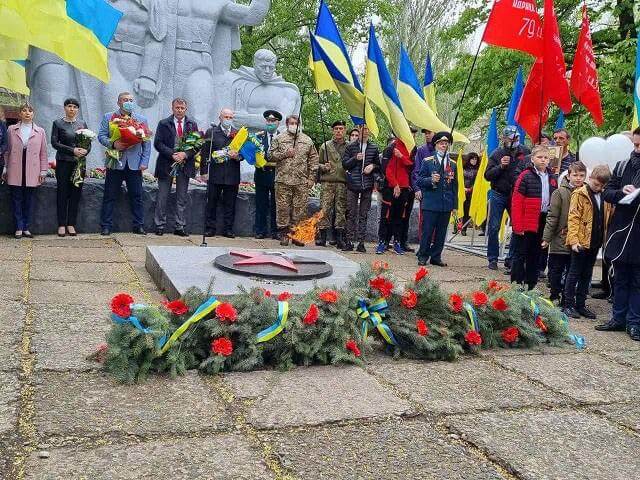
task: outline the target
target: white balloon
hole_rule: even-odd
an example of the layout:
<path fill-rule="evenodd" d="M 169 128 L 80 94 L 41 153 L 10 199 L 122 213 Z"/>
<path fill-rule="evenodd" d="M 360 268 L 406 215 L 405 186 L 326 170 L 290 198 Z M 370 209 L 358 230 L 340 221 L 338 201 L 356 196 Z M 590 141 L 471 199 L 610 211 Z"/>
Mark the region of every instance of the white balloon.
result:
<path fill-rule="evenodd" d="M 581 144 L 579 151 L 579 160 L 588 168 L 592 168 L 598 165 L 608 163 L 606 159 L 607 153 L 607 141 L 600 137 L 590 137 Z"/>
<path fill-rule="evenodd" d="M 611 170 L 615 167 L 616 163 L 628 159 L 634 148 L 633 142 L 625 135 L 621 134 L 614 134 L 607 139 L 606 154 L 605 159 Z"/>

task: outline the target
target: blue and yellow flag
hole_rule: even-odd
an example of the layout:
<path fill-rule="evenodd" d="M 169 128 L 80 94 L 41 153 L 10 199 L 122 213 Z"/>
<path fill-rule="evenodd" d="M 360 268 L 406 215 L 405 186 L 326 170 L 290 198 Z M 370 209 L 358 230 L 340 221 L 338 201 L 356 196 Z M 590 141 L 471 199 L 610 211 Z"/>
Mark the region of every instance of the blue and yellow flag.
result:
<path fill-rule="evenodd" d="M 26 77 L 24 64 L 11 60 L 4 60 L 4 59 L 0 61 L 0 86 L 1 86 L 14 92 L 20 93 L 25 95 L 29 95 L 30 91 L 26 83 Z"/>
<path fill-rule="evenodd" d="M 523 71 L 522 66 L 520 66 L 515 79 L 506 119 L 508 125 L 517 126 L 520 137 L 520 142 L 525 142 L 526 134 L 523 128 L 518 125 L 515 119 L 518 107 L 524 91 Z"/>
<path fill-rule="evenodd" d="M 400 58 L 400 62 L 398 74 L 397 87 L 398 96 L 406 119 L 417 127 L 427 129 L 434 132 L 445 131 L 450 131 L 450 128 L 439 119 L 425 101 L 415 69 L 405 48 L 401 45 Z M 463 135 L 458 132 L 454 132 L 454 141 L 469 143 L 469 140 Z"/>
<path fill-rule="evenodd" d="M 497 113 L 495 108 L 494 108 L 491 115 L 489 127 L 487 134 L 487 138 L 486 142 L 488 155 L 491 155 L 495 149 L 499 148 L 499 138 L 497 122 Z"/>
<path fill-rule="evenodd" d="M 17 40 L 0 34 L 0 60 L 4 60 L 27 59 L 29 44 L 23 41 Z"/>
<path fill-rule="evenodd" d="M 366 69 L 364 91 L 365 96 L 379 108 L 387 117 L 396 136 L 400 138 L 410 152 L 416 144 L 407 121 L 404 115 L 400 101 L 384 59 L 382 52 L 378 43 L 373 25 L 370 25 L 369 34 L 369 42 Z"/>
<path fill-rule="evenodd" d="M 431 61 L 430 54 L 428 54 L 426 59 L 425 66 L 425 73 L 424 77 L 423 86 L 424 97 L 427 103 L 433 112 L 437 115 L 437 107 L 435 95 L 435 80 L 432 66 Z"/>
<path fill-rule="evenodd" d="M 109 76 L 106 46 L 111 40 L 122 14 L 105 0 L 3 0 L 0 4 L 0 16 L 3 20 L 2 35 L 56 54 L 71 65 L 105 82 L 109 82 Z"/>
<path fill-rule="evenodd" d="M 487 211 L 488 195 L 490 188 L 490 182 L 486 180 L 484 176 L 488 165 L 488 156 L 486 148 L 483 152 L 477 174 L 474 182 L 469 210 L 469 214 L 475 225 L 480 226 L 487 218 Z"/>
<path fill-rule="evenodd" d="M 258 168 L 262 168 L 266 163 L 264 152 L 264 148 L 261 141 L 253 134 L 249 133 L 247 127 L 243 126 L 236 134 L 228 147 L 231 150 L 239 152 L 247 163 Z"/>
<path fill-rule="evenodd" d="M 373 135 L 377 136 L 379 132 L 375 116 L 371 107 L 358 85 L 356 85 L 346 77 L 320 45 L 314 34 L 310 33 L 311 50 L 315 65 L 322 65 L 322 68 L 326 70 L 340 95 L 354 123 L 359 125 L 365 123 Z"/>
<path fill-rule="evenodd" d="M 639 127 L 640 113 L 640 35 L 639 33 L 637 42 L 636 63 L 635 85 L 634 92 L 634 109 L 633 124 L 632 129 L 634 130 Z"/>

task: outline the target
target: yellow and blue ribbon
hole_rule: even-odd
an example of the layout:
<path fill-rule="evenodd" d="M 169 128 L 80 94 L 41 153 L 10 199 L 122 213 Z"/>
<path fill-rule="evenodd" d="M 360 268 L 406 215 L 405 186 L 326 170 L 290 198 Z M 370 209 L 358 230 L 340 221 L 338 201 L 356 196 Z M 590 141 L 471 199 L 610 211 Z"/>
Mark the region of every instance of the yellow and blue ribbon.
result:
<path fill-rule="evenodd" d="M 214 297 L 212 297 L 198 307 L 191 317 L 182 324 L 162 346 L 159 354 L 162 355 L 179 339 L 190 326 L 200 321 L 201 320 L 217 308 L 222 303 Z"/>
<path fill-rule="evenodd" d="M 474 331 L 479 332 L 479 323 L 476 311 L 472 305 L 466 302 L 463 305 L 463 306 L 468 318 L 471 330 Z"/>
<path fill-rule="evenodd" d="M 289 303 L 286 301 L 278 301 L 278 319 L 274 324 L 258 333 L 257 336 L 256 342 L 260 343 L 268 341 L 280 334 L 284 328 L 288 320 L 289 307 Z"/>
<path fill-rule="evenodd" d="M 152 328 L 144 327 L 138 318 L 132 315 L 127 318 L 120 317 L 113 312 L 111 316 L 113 322 L 119 325 L 123 325 L 128 323 L 134 326 L 136 329 L 145 334 L 149 334 L 153 332 Z M 133 312 L 147 307 L 143 304 L 133 304 L 131 307 L 132 312 Z M 167 336 L 165 335 L 158 340 L 158 348 L 162 347 L 166 341 Z"/>
<path fill-rule="evenodd" d="M 583 350 L 586 346 L 586 341 L 584 337 L 573 332 L 569 328 L 569 320 L 567 316 L 562 311 L 561 313 L 562 319 L 564 324 L 567 328 L 569 340 L 573 343 L 578 350 Z M 522 295 L 529 298 L 532 307 L 534 323 L 536 319 L 540 314 L 540 310 L 538 305 L 528 296 L 523 293 Z M 546 303 L 549 307 L 553 308 L 557 308 L 551 301 L 543 297 L 539 299 Z"/>
<path fill-rule="evenodd" d="M 368 325 L 369 321 L 374 325 L 385 340 L 389 344 L 398 346 L 398 343 L 388 325 L 384 323 L 383 318 L 388 307 L 387 301 L 383 298 L 380 298 L 370 305 L 369 306 L 365 299 L 359 299 L 359 306 L 356 311 L 359 317 L 363 320 L 362 327 L 362 338 L 365 339 L 368 334 Z"/>

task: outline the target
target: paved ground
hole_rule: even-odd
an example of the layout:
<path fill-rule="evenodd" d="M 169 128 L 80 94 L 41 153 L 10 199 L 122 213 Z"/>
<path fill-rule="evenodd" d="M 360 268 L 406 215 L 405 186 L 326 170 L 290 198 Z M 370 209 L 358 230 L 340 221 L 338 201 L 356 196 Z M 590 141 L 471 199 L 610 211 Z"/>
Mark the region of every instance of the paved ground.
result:
<path fill-rule="evenodd" d="M 74 238 L 39 237 L 32 241 L 0 240 L 0 478 L 181 479 L 420 479 L 632 479 L 640 472 L 640 345 L 622 334 L 600 334 L 592 330 L 595 322 L 575 321 L 571 327 L 587 336 L 588 349 L 580 354 L 571 348 L 536 351 L 498 351 L 453 363 L 420 363 L 376 358 L 365 368 L 303 367 L 289 372 L 256 372 L 213 378 L 192 374 L 175 381 L 157 377 L 142 385 L 126 387 L 115 384 L 85 358 L 110 328 L 105 305 L 114 293 L 126 289 L 145 302 L 162 299 L 144 268 L 144 244 L 198 244 L 200 239 L 183 240 L 172 236 L 143 238 L 119 233 L 109 240 L 94 236 Z M 449 269 L 431 269 L 446 290 L 468 290 L 490 274 L 483 259 L 460 253 L 446 252 Z M 415 257 L 386 257 L 399 277 L 409 278 L 415 269 Z M 271 241 L 236 240 L 223 242 L 217 239 L 215 244 L 274 247 Z M 593 302 L 604 319 L 609 304 Z M 372 261 L 373 255 L 352 254 L 357 261 Z"/>

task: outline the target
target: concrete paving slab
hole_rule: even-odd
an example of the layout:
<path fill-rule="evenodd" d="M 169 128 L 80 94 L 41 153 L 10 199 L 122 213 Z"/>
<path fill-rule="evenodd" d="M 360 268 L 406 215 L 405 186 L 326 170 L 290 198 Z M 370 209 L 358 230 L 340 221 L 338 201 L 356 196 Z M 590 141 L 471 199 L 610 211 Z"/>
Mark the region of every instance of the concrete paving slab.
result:
<path fill-rule="evenodd" d="M 22 302 L 9 301 L 0 302 L 0 371 L 14 371 L 18 369 L 20 364 L 22 331 L 25 318 L 25 308 Z"/>
<path fill-rule="evenodd" d="M 20 278 L 20 281 L 9 281 L 8 278 L 5 282 L 4 278 L 3 281 L 0 281 L 0 299 L 3 301 L 22 301 L 24 293 L 23 281 Z"/>
<path fill-rule="evenodd" d="M 598 406 L 593 408 L 593 411 L 603 414 L 612 421 L 622 424 L 629 428 L 634 430 L 640 434 L 640 405 L 638 404 L 636 398 L 636 401 L 626 404 L 615 404 Z"/>
<path fill-rule="evenodd" d="M 81 234 L 76 237 L 69 237 L 59 238 L 55 236 L 38 236 L 33 241 L 34 248 L 37 247 L 51 247 L 94 248 L 105 248 L 117 246 L 115 239 L 108 237 L 102 237 L 99 235 L 85 235 Z"/>
<path fill-rule="evenodd" d="M 19 393 L 19 385 L 17 372 L 0 372 L 0 444 L 2 444 L 2 438 L 9 435 L 15 427 L 17 423 L 17 417 Z"/>
<path fill-rule="evenodd" d="M 120 263 L 65 263 L 35 262 L 31 264 L 30 278 L 34 280 L 55 280 L 73 282 L 91 282 L 125 284 L 136 280 L 130 269 L 126 264 Z"/>
<path fill-rule="evenodd" d="M 606 351 L 602 353 L 605 357 L 620 363 L 634 368 L 640 370 L 640 352 L 636 351 L 624 351 L 616 352 Z"/>
<path fill-rule="evenodd" d="M 114 243 L 106 247 L 97 248 L 93 247 L 83 247 L 63 246 L 59 247 L 41 246 L 35 246 L 33 250 L 33 262 L 40 262 L 65 263 L 77 262 L 98 263 L 121 263 L 125 261 L 117 245 Z"/>
<path fill-rule="evenodd" d="M 586 340 L 588 350 L 602 351 L 640 350 L 640 342 L 635 342 L 624 332 L 598 332 L 594 328 L 599 322 L 581 320 L 579 321 L 571 321 L 570 324 L 572 331 L 584 336 Z M 600 320 L 603 322 L 607 320 L 605 317 Z"/>
<path fill-rule="evenodd" d="M 0 249 L 0 261 L 11 260 L 18 261 L 22 261 L 26 259 L 28 252 L 28 248 L 24 245 L 17 243 L 8 243 L 1 246 Z"/>
<path fill-rule="evenodd" d="M 192 246 L 194 245 L 189 238 L 185 238 L 172 235 L 157 236 L 152 234 L 149 234 L 144 236 L 127 233 L 115 233 L 111 235 L 119 245 L 126 246 L 137 246 L 160 245 L 169 246 L 173 245 L 180 246 Z"/>
<path fill-rule="evenodd" d="M 23 276 L 25 267 L 25 263 L 23 261 L 13 260 L 2 260 L 0 263 L 0 278 L 4 281 L 22 281 Z"/>
<path fill-rule="evenodd" d="M 93 284 L 78 282 L 34 280 L 31 284 L 30 296 L 29 301 L 35 304 L 43 304 L 88 305 L 107 308 L 107 306 L 115 294 L 122 292 L 126 292 L 133 296 L 137 301 L 143 301 L 143 294 L 124 284 L 109 283 Z"/>

